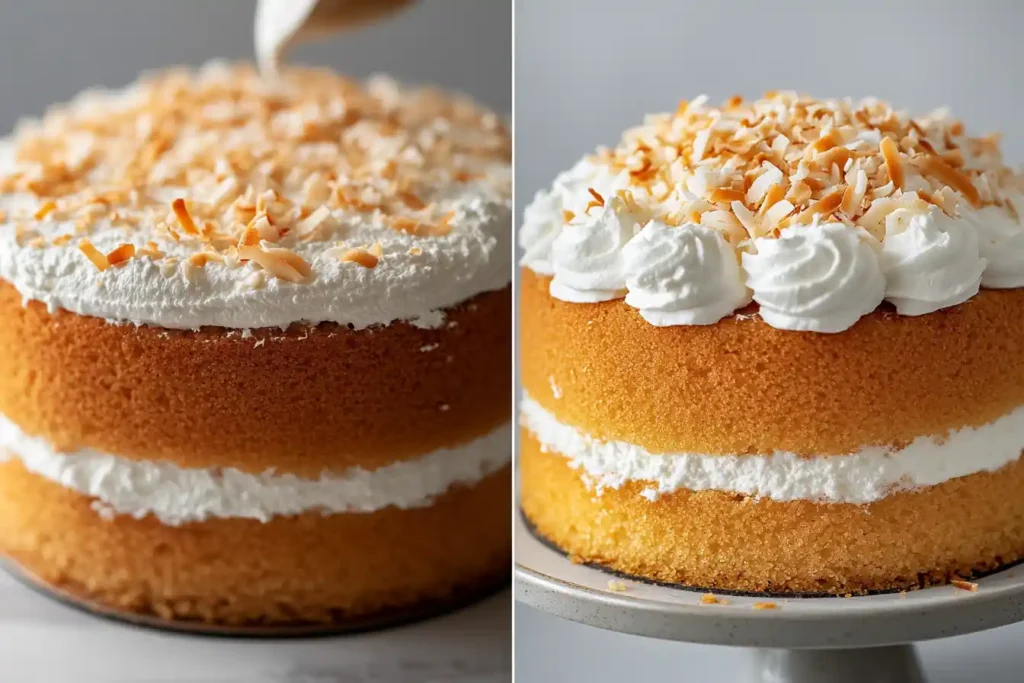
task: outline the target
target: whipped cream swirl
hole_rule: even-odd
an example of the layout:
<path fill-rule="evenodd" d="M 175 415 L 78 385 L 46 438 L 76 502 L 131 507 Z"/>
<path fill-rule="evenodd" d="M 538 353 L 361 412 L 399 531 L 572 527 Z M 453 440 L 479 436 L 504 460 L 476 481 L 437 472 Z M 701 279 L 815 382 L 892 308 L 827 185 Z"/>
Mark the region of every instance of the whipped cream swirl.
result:
<path fill-rule="evenodd" d="M 523 221 L 517 233 L 519 245 L 523 250 L 522 265 L 541 275 L 554 275 L 554 266 L 551 261 L 551 247 L 565 221 L 565 211 L 581 215 L 585 213 L 587 204 L 594 197 L 587 191 L 590 187 L 603 196 L 609 196 L 621 189 L 628 187 L 629 181 L 627 173 L 615 175 L 604 167 L 594 165 L 587 159 L 583 159 L 567 171 L 559 174 L 555 179 L 550 190 L 540 189 L 523 213 Z"/>
<path fill-rule="evenodd" d="M 987 260 L 979 256 L 979 242 L 975 230 L 965 221 L 950 218 L 935 206 L 923 213 L 907 209 L 898 209 L 886 217 L 886 235 L 880 255 L 882 271 L 886 279 L 886 299 L 895 305 L 898 313 L 911 316 L 921 315 L 962 303 L 979 292 Z"/>
<path fill-rule="evenodd" d="M 703 325 L 713 324 L 750 302 L 750 292 L 744 285 L 735 248 L 715 229 L 693 223 L 673 228 L 656 221 L 651 221 L 625 245 L 623 252 L 628 292 L 625 299 L 626 304 L 639 309 L 642 317 L 654 326 Z"/>
<path fill-rule="evenodd" d="M 518 233 L 519 242 L 524 251 L 521 263 L 535 272 L 544 275 L 553 275 L 554 271 L 550 258 L 551 247 L 562 225 L 562 200 L 557 192 L 541 190 L 535 196 L 533 202 L 525 209 L 523 222 Z"/>
<path fill-rule="evenodd" d="M 986 288 L 1001 289 L 1024 287 L 1024 224 L 1003 207 L 995 206 L 987 206 L 980 209 L 962 208 L 960 213 L 977 231 L 980 254 L 988 263 L 980 284 Z M 1010 198 L 1014 205 L 1024 211 L 1024 194 Z"/>
<path fill-rule="evenodd" d="M 575 303 L 593 303 L 623 298 L 626 286 L 623 247 L 634 235 L 638 228 L 637 217 L 631 213 L 625 202 L 613 195 L 603 206 L 592 210 L 592 215 L 584 214 L 581 220 L 564 226 L 552 243 L 551 257 L 555 273 L 550 285 L 551 295 L 564 301 Z"/>
<path fill-rule="evenodd" d="M 777 238 L 759 238 L 754 241 L 756 253 L 743 253 L 742 264 L 747 274 L 747 284 L 753 291 L 753 299 L 760 304 L 760 315 L 765 322 L 779 329 L 836 333 L 849 329 L 860 317 L 874 310 L 883 299 L 886 284 L 879 265 L 879 258 L 868 241 L 871 237 L 865 232 L 838 222 L 790 227 Z"/>

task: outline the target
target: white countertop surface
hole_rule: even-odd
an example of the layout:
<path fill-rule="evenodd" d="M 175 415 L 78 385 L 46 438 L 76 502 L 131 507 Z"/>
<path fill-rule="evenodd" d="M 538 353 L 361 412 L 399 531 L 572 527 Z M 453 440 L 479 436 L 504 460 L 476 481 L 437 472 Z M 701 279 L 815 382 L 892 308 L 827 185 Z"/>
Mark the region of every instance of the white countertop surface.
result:
<path fill-rule="evenodd" d="M 679 681 L 687 683 L 743 683 L 751 672 L 752 656 L 742 648 L 685 644 L 615 633 L 558 618 L 518 603 L 515 608 L 516 630 L 516 683 L 624 683 L 645 683 L 649 681 Z M 927 683 L 1020 683 L 1024 678 L 1024 627 L 1023 623 L 964 636 L 930 641 L 920 644 L 918 648 Z"/>
<path fill-rule="evenodd" d="M 329 638 L 294 640 L 246 640 L 180 635 L 127 626 L 89 615 L 40 595 L 0 572 L 0 683 L 505 683 L 510 681 L 511 649 L 510 637 L 511 597 L 507 590 L 463 610 L 425 622 L 374 633 Z"/>

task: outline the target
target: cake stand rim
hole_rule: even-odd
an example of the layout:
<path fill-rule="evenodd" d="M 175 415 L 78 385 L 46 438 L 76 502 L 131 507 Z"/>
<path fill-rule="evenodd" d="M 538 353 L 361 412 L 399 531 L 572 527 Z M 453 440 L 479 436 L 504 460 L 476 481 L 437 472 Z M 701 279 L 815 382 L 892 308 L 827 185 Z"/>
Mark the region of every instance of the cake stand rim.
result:
<path fill-rule="evenodd" d="M 881 647 L 975 632 L 1024 620 L 1024 571 L 1003 570 L 977 580 L 978 592 L 969 592 L 948 585 L 907 592 L 846 598 L 832 597 L 773 597 L 724 596 L 729 604 L 707 605 L 700 602 L 702 591 L 638 583 L 621 593 L 604 588 L 615 576 L 601 569 L 577 564 L 542 543 L 528 529 L 520 514 L 515 514 L 515 596 L 518 601 L 551 614 L 599 628 L 654 638 L 704 644 L 790 649 L 839 649 Z M 775 602 L 777 609 L 754 609 L 754 602 Z"/>

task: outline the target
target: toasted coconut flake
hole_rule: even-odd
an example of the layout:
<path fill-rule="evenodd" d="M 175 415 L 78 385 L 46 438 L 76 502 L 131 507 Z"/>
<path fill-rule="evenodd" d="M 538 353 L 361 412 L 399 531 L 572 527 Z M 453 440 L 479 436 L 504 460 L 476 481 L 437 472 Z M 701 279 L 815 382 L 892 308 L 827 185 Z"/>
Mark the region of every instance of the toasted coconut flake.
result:
<path fill-rule="evenodd" d="M 301 283 L 306 281 L 311 274 L 312 270 L 308 263 L 297 254 L 289 250 L 281 248 L 264 249 L 254 246 L 242 246 L 238 248 L 240 258 L 252 261 L 258 264 L 273 276 L 292 283 Z"/>
<path fill-rule="evenodd" d="M 34 220 L 42 220 L 57 209 L 57 204 L 53 201 L 46 201 L 39 207 L 33 216 Z"/>
<path fill-rule="evenodd" d="M 758 212 L 761 215 L 766 215 L 768 211 L 778 203 L 783 200 L 786 194 L 786 188 L 781 182 L 770 187 L 764 198 Z"/>
<path fill-rule="evenodd" d="M 624 592 L 628 590 L 628 587 L 626 583 L 620 580 L 615 579 L 611 579 L 607 582 L 607 586 L 610 591 L 617 592 Z"/>
<path fill-rule="evenodd" d="M 136 248 L 133 244 L 125 243 L 120 245 L 106 255 L 107 262 L 111 266 L 117 266 L 122 265 L 135 256 L 136 252 Z"/>
<path fill-rule="evenodd" d="M 949 582 L 956 588 L 970 592 L 977 592 L 980 586 L 976 583 L 960 579 L 954 579 Z"/>
<path fill-rule="evenodd" d="M 373 269 L 378 265 L 380 257 L 363 248 L 356 248 L 354 249 L 349 249 L 337 256 L 339 260 L 345 262 L 350 262 L 355 263 L 367 269 Z"/>
<path fill-rule="evenodd" d="M 719 230 L 726 231 L 736 228 L 742 228 L 743 226 L 733 212 L 724 210 L 706 211 L 699 215 L 699 223 L 706 226 Z"/>
<path fill-rule="evenodd" d="M 712 593 L 706 593 L 701 596 L 700 604 L 708 605 L 723 604 L 728 604 L 727 600 L 720 598 Z"/>
<path fill-rule="evenodd" d="M 759 222 L 752 212 L 741 202 L 735 201 L 730 205 L 736 217 L 751 237 L 757 237 L 759 232 L 760 226 Z"/>
<path fill-rule="evenodd" d="M 184 198 L 178 198 L 172 201 L 172 210 L 179 224 L 185 233 L 191 235 L 199 235 L 200 232 L 196 226 L 186 204 Z"/>
<path fill-rule="evenodd" d="M 406 206 L 413 210 L 423 210 L 428 205 L 414 193 L 406 191 L 401 191 L 399 196 Z"/>
<path fill-rule="evenodd" d="M 948 185 L 963 195 L 974 207 L 978 208 L 982 206 L 981 198 L 977 189 L 969 177 L 959 170 L 951 166 L 940 157 L 932 156 L 924 156 L 915 159 L 914 163 L 923 175 L 934 178 L 943 184 Z"/>
<path fill-rule="evenodd" d="M 837 210 L 841 204 L 844 196 L 845 188 L 839 187 L 835 191 L 810 205 L 795 218 L 795 222 L 802 223 L 812 220 L 814 216 L 818 216 L 820 221 L 825 219 Z"/>
<path fill-rule="evenodd" d="M 897 145 L 891 138 L 883 137 L 879 145 L 879 148 L 883 158 L 886 170 L 893 185 L 898 189 L 904 189 L 905 176 Z"/>
<path fill-rule="evenodd" d="M 198 252 L 188 257 L 187 262 L 195 268 L 204 268 L 207 262 L 211 260 L 209 252 Z"/>
<path fill-rule="evenodd" d="M 111 266 L 105 254 L 101 253 L 88 239 L 84 239 L 79 242 L 79 248 L 85 255 L 101 272 L 105 270 Z"/>
<path fill-rule="evenodd" d="M 306 236 L 311 234 L 318 230 L 327 220 L 331 214 L 331 210 L 326 206 L 320 206 L 295 226 L 296 232 L 301 236 Z"/>
<path fill-rule="evenodd" d="M 742 191 L 729 188 L 715 188 L 711 193 L 709 197 L 709 201 L 716 204 L 730 204 L 735 201 L 743 202 L 745 196 Z"/>
<path fill-rule="evenodd" d="M 794 211 L 796 207 L 792 203 L 787 200 L 783 199 L 772 206 L 764 215 L 765 222 L 769 227 L 773 227 L 777 225 Z"/>
<path fill-rule="evenodd" d="M 778 608 L 778 605 L 774 602 L 755 602 L 752 607 L 755 610 L 773 610 Z"/>

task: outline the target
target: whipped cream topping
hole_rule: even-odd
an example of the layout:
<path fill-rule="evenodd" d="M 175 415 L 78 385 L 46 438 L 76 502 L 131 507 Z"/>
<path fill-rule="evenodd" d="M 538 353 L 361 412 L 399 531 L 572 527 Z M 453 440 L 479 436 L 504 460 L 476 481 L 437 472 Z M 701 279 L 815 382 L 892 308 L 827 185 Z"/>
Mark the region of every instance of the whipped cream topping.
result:
<path fill-rule="evenodd" d="M 689 224 L 678 227 L 670 227 L 652 220 L 623 247 L 627 292 L 625 303 L 638 309 L 645 320 L 656 326 L 713 324 L 750 302 L 750 293 L 742 282 L 737 251 L 717 231 L 705 226 Z"/>
<path fill-rule="evenodd" d="M 601 302 L 621 298 L 625 293 L 625 262 L 623 248 L 639 229 L 637 218 L 623 200 L 613 196 L 607 203 L 579 222 L 571 222 L 561 230 L 551 244 L 551 260 L 556 272 L 550 286 L 552 295 L 566 301 L 581 303 Z"/>
<path fill-rule="evenodd" d="M 987 261 L 980 257 L 978 235 L 966 221 L 951 219 L 935 206 L 922 213 L 906 209 L 897 209 L 886 218 L 886 234 L 881 253 L 881 267 L 886 279 L 885 299 L 894 304 L 899 314 L 911 316 L 921 315 L 959 304 L 978 293 Z"/>
<path fill-rule="evenodd" d="M 254 475 L 232 468 L 200 469 L 183 468 L 168 462 L 136 461 L 87 449 L 64 453 L 55 451 L 46 440 L 26 434 L 10 420 L 0 415 L 0 459 L 17 457 L 29 471 L 81 494 L 94 498 L 94 509 L 104 516 L 127 515 L 136 518 L 152 515 L 168 526 L 219 518 L 247 518 L 267 522 L 273 518 L 317 510 L 325 514 L 373 512 L 390 506 L 406 509 L 430 506 L 434 499 L 456 484 L 472 485 L 510 463 L 511 425 L 506 425 L 468 443 L 446 448 L 370 471 L 358 467 L 336 473 L 326 473 L 314 480 L 269 471 Z"/>
<path fill-rule="evenodd" d="M 626 131 L 619 145 L 584 158 L 527 206 L 519 233 L 524 267 L 552 277 L 551 296 L 571 302 L 596 302 L 625 297 L 652 325 L 710 324 L 730 314 L 726 301 L 740 309 L 748 301 L 737 293 L 749 285 L 767 324 L 785 329 L 840 333 L 887 298 L 905 315 L 921 315 L 965 302 L 982 288 L 1024 287 L 1024 226 L 1018 207 L 1024 210 L 1024 177 L 1003 164 L 996 137 L 968 137 L 962 124 L 941 111 L 914 119 L 880 101 L 817 100 L 782 91 L 750 103 L 734 98 L 721 107 L 709 107 L 704 97 L 681 103 L 675 113 L 648 116 L 643 125 Z M 698 225 L 715 232 L 741 256 L 740 269 L 694 271 L 689 250 L 669 251 L 666 240 L 683 239 L 669 230 L 661 231 L 658 267 L 649 262 L 655 243 L 631 242 L 623 225 L 608 224 L 606 213 L 614 197 L 627 204 L 637 232 L 653 221 L 670 229 Z M 679 302 L 690 300 L 699 289 L 701 300 L 716 302 L 697 314 L 664 315 Z M 655 291 L 665 310 L 639 304 Z M 651 278 L 656 270 L 663 283 L 651 289 Z M 616 248 L 632 254 L 620 260 Z"/>
<path fill-rule="evenodd" d="M 322 72 L 289 71 L 271 85 L 246 69 L 213 63 L 196 72 L 164 72 L 119 91 L 91 92 L 21 128 L 14 140 L 0 145 L 0 278 L 15 286 L 25 300 L 104 319 L 184 329 L 212 326 L 240 329 L 334 322 L 360 328 L 402 320 L 430 328 L 443 324 L 443 310 L 481 293 L 503 288 L 510 282 L 511 173 L 507 158 L 507 136 L 495 115 L 432 90 L 408 90 L 383 77 L 361 84 Z"/>
<path fill-rule="evenodd" d="M 870 236 L 859 230 L 837 222 L 787 230 L 778 239 L 758 238 L 754 243 L 756 252 L 742 254 L 743 267 L 747 275 L 747 286 L 753 290 L 753 298 L 760 306 L 760 315 L 766 323 L 780 329 L 834 333 L 848 329 L 861 317 L 875 309 L 882 300 L 886 285 L 879 266 L 879 260 L 869 242 Z"/>
<path fill-rule="evenodd" d="M 628 174 L 622 173 L 615 175 L 606 167 L 591 163 L 589 159 L 582 159 L 567 171 L 560 173 L 555 179 L 550 190 L 540 190 L 525 210 L 522 224 L 517 232 L 517 238 L 524 251 L 521 263 L 538 274 L 554 275 L 554 266 L 551 261 L 552 245 L 567 217 L 586 213 L 587 205 L 595 199 L 587 190 L 592 187 L 602 196 L 609 196 L 629 186 Z"/>
<path fill-rule="evenodd" d="M 900 450 L 868 446 L 855 453 L 804 458 L 784 451 L 761 455 L 711 455 L 688 452 L 655 454 L 637 445 L 619 441 L 600 441 L 562 422 L 525 394 L 519 402 L 520 423 L 538 440 L 545 452 L 561 454 L 572 468 L 581 470 L 588 485 L 599 495 L 604 488 L 617 489 L 630 481 L 647 484 L 641 495 L 651 500 L 678 490 L 702 491 L 713 490 L 783 501 L 809 500 L 818 502 L 866 504 L 875 502 L 895 493 L 935 485 L 957 478 L 998 469 L 1019 459 L 1024 443 L 1024 406 L 986 425 L 952 431 L 947 435 L 921 436 Z"/>
<path fill-rule="evenodd" d="M 1024 193 L 1010 197 L 1010 203 L 1004 207 L 988 206 L 978 209 L 965 208 L 962 213 L 966 219 L 976 230 L 978 235 L 980 254 L 986 261 L 986 267 L 982 279 L 982 286 L 995 289 L 1019 288 L 1024 286 L 1024 234 L 1016 207 L 1024 208 Z M 1011 206 L 1015 207 L 1012 212 L 1006 209 Z"/>

